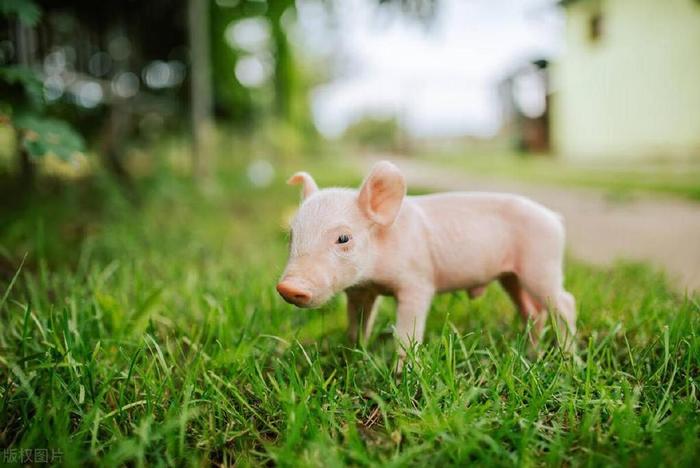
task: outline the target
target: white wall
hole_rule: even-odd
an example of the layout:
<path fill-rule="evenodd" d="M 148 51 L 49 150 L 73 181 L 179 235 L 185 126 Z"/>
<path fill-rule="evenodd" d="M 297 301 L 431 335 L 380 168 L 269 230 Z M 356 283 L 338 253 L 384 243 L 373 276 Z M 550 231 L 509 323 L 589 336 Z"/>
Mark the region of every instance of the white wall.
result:
<path fill-rule="evenodd" d="M 700 4 L 694 0 L 608 0 L 600 3 L 603 16 L 603 33 L 600 40 L 594 43 L 589 40 L 589 18 L 596 5 L 596 1 L 580 1 L 567 8 L 567 49 L 553 71 L 554 96 L 552 129 L 554 146 L 565 157 L 574 159 L 611 158 L 700 158 Z"/>

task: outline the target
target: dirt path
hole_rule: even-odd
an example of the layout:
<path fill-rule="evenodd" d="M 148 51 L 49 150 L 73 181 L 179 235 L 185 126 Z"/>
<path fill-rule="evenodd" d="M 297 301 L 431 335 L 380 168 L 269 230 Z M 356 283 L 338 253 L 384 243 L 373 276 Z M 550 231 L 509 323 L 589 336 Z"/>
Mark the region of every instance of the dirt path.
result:
<path fill-rule="evenodd" d="M 665 270 L 678 285 L 679 290 L 700 291 L 700 204 L 681 200 L 650 195 L 640 195 L 626 200 L 612 200 L 603 192 L 589 189 L 553 187 L 478 176 L 456 169 L 450 169 L 419 161 L 390 157 L 403 171 L 410 186 L 438 190 L 494 191 L 517 193 L 527 196 L 561 213 L 565 219 L 570 253 L 575 257 L 594 264 L 608 265 L 617 259 L 624 259 L 646 261 Z M 365 170 L 378 158 L 367 158 L 360 160 Z"/>

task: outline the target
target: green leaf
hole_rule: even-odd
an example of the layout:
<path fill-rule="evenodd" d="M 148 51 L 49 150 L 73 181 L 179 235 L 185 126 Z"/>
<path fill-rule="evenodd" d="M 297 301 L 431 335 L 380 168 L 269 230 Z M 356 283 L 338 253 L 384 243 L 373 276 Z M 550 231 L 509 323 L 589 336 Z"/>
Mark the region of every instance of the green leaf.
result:
<path fill-rule="evenodd" d="M 41 157 L 49 154 L 53 154 L 66 161 L 72 159 L 76 153 L 84 152 L 85 144 L 81 135 L 66 122 L 55 119 L 25 115 L 15 119 L 14 125 L 22 131 L 21 143 L 30 155 L 34 157 Z"/>
<path fill-rule="evenodd" d="M 0 3 L 0 14 L 7 17 L 12 16 L 16 16 L 25 25 L 31 27 L 36 26 L 40 19 L 42 12 L 40 7 L 33 0 L 2 0 Z"/>
<path fill-rule="evenodd" d="M 3 89 L 4 92 L 15 94 L 23 92 L 25 99 L 31 108 L 38 109 L 42 109 L 44 104 L 43 93 L 43 85 L 41 81 L 33 71 L 25 66 L 14 65 L 12 66 L 0 67 L 0 88 L 21 88 L 19 89 Z M 18 103 L 13 104 L 18 105 Z"/>

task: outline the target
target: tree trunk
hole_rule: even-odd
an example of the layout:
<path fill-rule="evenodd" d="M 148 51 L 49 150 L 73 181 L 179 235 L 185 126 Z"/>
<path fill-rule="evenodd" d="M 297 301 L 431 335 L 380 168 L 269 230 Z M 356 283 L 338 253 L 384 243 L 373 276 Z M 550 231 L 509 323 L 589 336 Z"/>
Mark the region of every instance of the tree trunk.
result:
<path fill-rule="evenodd" d="M 18 181 L 20 190 L 26 192 L 30 192 L 34 190 L 35 172 L 35 167 L 30 155 L 29 154 L 26 149 L 20 146 L 18 153 Z"/>
<path fill-rule="evenodd" d="M 100 139 L 102 143 L 100 152 L 102 156 L 105 166 L 119 181 L 129 186 L 131 181 L 130 176 L 122 161 L 124 152 L 124 143 L 131 135 L 131 127 L 129 117 L 122 101 L 117 100 L 110 106 L 108 116 L 104 123 L 100 135 Z"/>
<path fill-rule="evenodd" d="M 282 17 L 288 8 L 293 8 L 293 2 L 279 0 L 275 2 L 270 2 L 268 14 L 272 28 L 272 37 L 274 45 L 275 53 L 274 85 L 275 89 L 275 110 L 278 117 L 284 121 L 291 123 L 295 123 L 294 101 L 294 91 L 296 78 L 291 46 L 283 27 L 282 22 Z"/>
<path fill-rule="evenodd" d="M 18 63 L 23 66 L 29 68 L 34 64 L 35 48 L 35 33 L 33 29 L 22 23 L 23 22 L 17 19 L 15 32 L 16 36 L 16 51 Z M 34 190 L 34 181 L 36 173 L 34 163 L 26 149 L 18 142 L 17 154 L 18 160 L 18 182 L 21 190 L 27 192 Z M 20 143 L 23 137 L 23 131 L 17 130 L 17 136 Z"/>
<path fill-rule="evenodd" d="M 209 0 L 189 0 L 188 11 L 190 58 L 191 106 L 191 118 L 193 145 L 193 170 L 196 178 L 205 178 L 211 170 L 212 160 L 213 132 L 212 109 L 212 83 L 209 29 Z"/>

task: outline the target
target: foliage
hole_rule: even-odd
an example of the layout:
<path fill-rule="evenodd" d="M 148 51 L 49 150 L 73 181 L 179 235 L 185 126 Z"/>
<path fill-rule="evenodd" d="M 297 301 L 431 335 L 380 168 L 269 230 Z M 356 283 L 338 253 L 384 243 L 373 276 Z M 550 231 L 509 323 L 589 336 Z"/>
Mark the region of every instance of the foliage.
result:
<path fill-rule="evenodd" d="M 277 114 L 287 121 L 294 122 L 298 116 L 295 107 L 294 93 L 297 87 L 297 65 L 294 60 L 293 51 L 283 23 L 283 15 L 294 13 L 295 6 L 294 1 L 286 0 L 270 2 L 267 15 L 272 26 L 272 39 L 274 44 L 275 62 L 275 105 Z"/>
<path fill-rule="evenodd" d="M 233 72 L 238 60 L 251 52 L 238 49 L 224 39 L 227 29 L 236 22 L 245 19 L 255 18 L 263 20 L 269 26 L 270 32 L 269 42 L 266 46 L 267 52 L 273 60 L 272 86 L 264 90 L 274 98 L 270 109 L 274 115 L 288 122 L 293 122 L 298 115 L 295 103 L 295 97 L 300 91 L 296 78 L 298 64 L 294 59 L 290 42 L 283 24 L 283 15 L 294 10 L 294 1 L 284 0 L 265 2 L 249 1 L 216 4 L 212 5 L 211 30 L 215 90 L 218 109 L 237 118 L 249 119 L 259 113 L 267 107 L 258 99 L 262 93 L 245 87 L 237 79 Z"/>
<path fill-rule="evenodd" d="M 396 151 L 401 134 L 401 129 L 399 123 L 396 118 L 388 118 L 384 119 L 378 118 L 364 118 L 354 123 L 345 131 L 344 138 L 348 141 L 379 150 L 391 150 Z"/>
<path fill-rule="evenodd" d="M 48 118 L 41 118 L 29 115 L 18 117 L 15 121 L 16 127 L 22 131 L 22 138 L 21 143 L 24 149 L 33 157 L 40 157 L 49 154 L 53 154 L 66 161 L 70 160 L 75 154 L 83 151 L 85 145 L 81 136 L 71 128 L 69 124 L 60 120 Z"/>
<path fill-rule="evenodd" d="M 41 17 L 41 9 L 34 1 L 28 0 L 3 0 L 0 4 L 0 15 L 7 17 L 15 17 L 24 24 L 31 27 L 36 25 L 39 21 Z"/>
<path fill-rule="evenodd" d="M 697 396 L 700 365 L 700 310 L 697 297 L 682 297 L 670 290 L 664 278 L 643 266 L 621 264 L 605 271 L 570 262 L 566 286 L 579 297 L 579 359 L 569 359 L 546 341 L 539 359 L 528 358 L 525 333 L 504 293 L 491 287 L 485 297 L 471 302 L 464 293 L 441 296 L 432 306 L 426 345 L 411 360 L 411 369 L 398 379 L 391 374 L 394 345 L 386 333 L 392 323 L 393 303 L 386 301 L 380 312 L 378 331 L 366 350 L 345 342 L 342 300 L 336 300 L 319 311 L 299 311 L 281 302 L 273 288 L 286 256 L 286 235 L 280 226 L 299 198 L 283 181 L 291 167 L 281 167 L 271 188 L 255 190 L 246 177 L 246 155 L 254 151 L 236 142 L 238 166 L 224 169 L 219 190 L 206 196 L 163 167 L 140 189 L 143 196 L 138 209 L 127 203 L 104 181 L 74 186 L 60 198 L 49 192 L 23 213 L 2 213 L 0 247 L 0 447 L 27 448 L 45 447 L 62 451 L 65 465 L 283 465 L 328 466 L 357 465 L 429 466 L 474 464 L 487 466 L 552 465 L 694 466 L 700 451 L 700 407 Z M 309 167 L 322 184 L 357 184 L 359 177 L 326 160 Z M 157 149 L 156 156 L 167 161 L 169 153 Z"/>
<path fill-rule="evenodd" d="M 237 81 L 234 72 L 237 61 L 241 56 L 240 52 L 229 45 L 225 39 L 226 30 L 232 22 L 242 19 L 247 11 L 243 12 L 240 8 L 234 8 L 220 5 L 217 1 L 211 4 L 211 36 L 212 62 L 212 75 L 214 90 L 215 107 L 218 113 L 234 121 L 245 121 L 250 119 L 254 111 L 254 106 L 251 93 Z"/>
<path fill-rule="evenodd" d="M 43 109 L 44 105 L 43 89 L 42 83 L 31 69 L 20 65 L 9 65 L 0 67 L 0 89 L 2 89 L 2 101 L 5 105 L 5 111 L 11 111 L 13 108 L 18 111 L 39 110 Z"/>
<path fill-rule="evenodd" d="M 66 121 L 44 117 L 45 107 L 42 82 L 34 71 L 23 65 L 0 65 L 0 90 L 3 96 L 0 102 L 0 116 L 20 133 L 20 147 L 34 158 L 52 154 L 68 161 L 73 155 L 84 150 L 84 140 Z M 19 21 L 29 26 L 37 25 L 42 11 L 32 0 L 7 0 L 0 5 L 0 14 L 9 17 L 16 15 Z"/>

